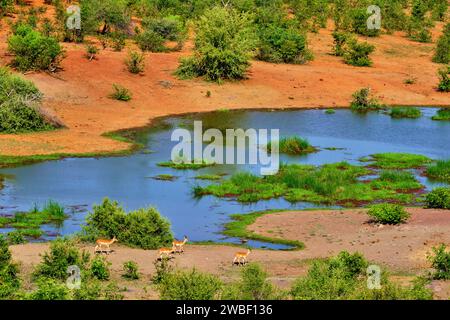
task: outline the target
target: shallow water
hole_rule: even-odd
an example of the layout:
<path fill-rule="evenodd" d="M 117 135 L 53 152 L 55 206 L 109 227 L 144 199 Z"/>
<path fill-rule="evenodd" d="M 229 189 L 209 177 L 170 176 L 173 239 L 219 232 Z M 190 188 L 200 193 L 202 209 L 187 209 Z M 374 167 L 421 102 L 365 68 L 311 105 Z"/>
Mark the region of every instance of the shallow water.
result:
<path fill-rule="evenodd" d="M 194 241 L 212 240 L 238 242 L 240 239 L 228 239 L 220 233 L 230 214 L 251 212 L 270 209 L 297 209 L 314 208 L 314 204 L 304 203 L 292 204 L 282 199 L 278 199 L 243 205 L 231 199 L 219 199 L 209 196 L 194 200 L 191 193 L 192 186 L 197 184 L 204 185 L 212 182 L 198 181 L 193 178 L 200 174 L 232 173 L 243 170 L 259 172 L 259 166 L 245 166 L 223 165 L 193 171 L 182 171 L 159 167 L 157 163 L 170 160 L 171 148 L 177 143 L 170 141 L 172 130 L 177 127 L 192 127 L 193 120 L 203 120 L 204 128 L 231 128 L 280 129 L 281 136 L 299 135 L 308 139 L 311 144 L 320 148 L 320 152 L 298 157 L 280 156 L 283 162 L 312 164 L 317 165 L 342 161 L 357 163 L 361 157 L 380 152 L 401 152 L 421 154 L 437 159 L 450 159 L 450 123 L 430 120 L 436 109 L 432 108 L 422 108 L 424 115 L 421 119 L 392 119 L 387 115 L 375 113 L 359 115 L 346 110 L 336 110 L 335 114 L 327 115 L 324 110 L 218 112 L 165 119 L 163 123 L 171 125 L 139 132 L 138 139 L 147 145 L 147 149 L 129 156 L 102 158 L 73 158 L 8 169 L 1 169 L 0 174 L 6 175 L 5 188 L 0 191 L 0 214 L 10 214 L 16 211 L 29 210 L 34 203 L 42 204 L 50 198 L 66 206 L 71 217 L 60 227 L 48 225 L 42 227 L 48 234 L 45 238 L 51 238 L 58 234 L 69 234 L 79 231 L 86 215 L 92 204 L 101 202 L 105 196 L 118 201 L 128 210 L 149 206 L 154 206 L 171 221 L 173 230 L 177 238 L 187 234 Z M 171 174 L 178 177 L 175 181 L 160 181 L 150 178 L 160 174 Z M 420 181 L 430 188 L 435 184 L 420 176 Z M 250 242 L 256 247 L 266 245 L 260 242 Z M 284 248 L 277 245 L 267 245 L 271 248 Z M 331 147 L 339 150 L 324 150 Z M 0 228 L 0 232 L 11 231 Z"/>

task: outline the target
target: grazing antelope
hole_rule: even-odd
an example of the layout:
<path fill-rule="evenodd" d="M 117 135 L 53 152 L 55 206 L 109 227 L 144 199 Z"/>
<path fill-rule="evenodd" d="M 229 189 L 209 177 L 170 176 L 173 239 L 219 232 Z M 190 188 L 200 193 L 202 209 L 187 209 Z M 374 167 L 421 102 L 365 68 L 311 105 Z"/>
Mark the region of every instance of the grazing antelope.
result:
<path fill-rule="evenodd" d="M 162 260 L 165 255 L 169 260 L 172 256 L 171 255 L 175 252 L 175 248 L 174 246 L 171 248 L 160 248 L 159 251 L 159 260 Z"/>
<path fill-rule="evenodd" d="M 237 262 L 238 265 L 244 265 L 248 262 L 247 258 L 251 251 L 250 249 L 247 249 L 247 252 L 237 252 L 233 260 L 233 264 L 234 266 Z"/>
<path fill-rule="evenodd" d="M 175 240 L 172 242 L 173 248 L 177 249 L 175 251 L 175 252 L 180 253 L 184 252 L 183 246 L 187 243 L 188 239 L 188 237 L 186 236 L 184 236 L 184 240 L 182 241 Z"/>
<path fill-rule="evenodd" d="M 105 248 L 109 251 L 106 252 L 111 252 L 110 246 L 115 242 L 119 242 L 118 241 L 114 235 L 113 239 L 109 240 L 103 239 L 98 239 L 96 242 L 95 250 L 96 254 L 99 250 L 102 252 L 102 247 L 107 247 Z"/>

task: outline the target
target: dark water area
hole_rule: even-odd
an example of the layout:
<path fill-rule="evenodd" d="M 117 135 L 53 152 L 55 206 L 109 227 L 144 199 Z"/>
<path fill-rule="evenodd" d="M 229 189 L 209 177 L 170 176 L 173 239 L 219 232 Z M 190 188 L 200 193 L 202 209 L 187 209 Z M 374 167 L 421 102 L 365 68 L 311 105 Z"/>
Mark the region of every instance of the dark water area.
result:
<path fill-rule="evenodd" d="M 216 241 L 239 242 L 239 239 L 229 239 L 220 234 L 224 223 L 230 221 L 229 214 L 252 212 L 271 209 L 298 209 L 315 208 L 314 203 L 289 203 L 282 198 L 250 204 L 242 204 L 232 199 L 219 199 L 211 196 L 195 199 L 192 194 L 192 187 L 196 185 L 206 185 L 213 182 L 196 180 L 194 176 L 206 174 L 230 174 L 245 170 L 259 173 L 259 167 L 248 165 L 218 165 L 194 171 L 190 170 L 183 171 L 157 166 L 159 162 L 170 161 L 172 147 L 178 143 L 171 140 L 172 131 L 177 128 L 192 128 L 193 120 L 202 120 L 204 129 L 211 128 L 225 129 L 229 128 L 280 129 L 280 136 L 298 135 L 308 139 L 311 144 L 319 148 L 320 152 L 299 156 L 281 156 L 281 162 L 319 165 L 343 161 L 361 165 L 358 159 L 375 153 L 398 152 L 421 154 L 437 160 L 450 158 L 450 122 L 431 121 L 431 117 L 437 110 L 433 108 L 422 108 L 424 116 L 418 119 L 394 119 L 382 113 L 356 114 L 348 110 L 336 110 L 335 114 L 326 114 L 324 110 L 269 111 L 252 111 L 218 112 L 163 119 L 164 125 L 140 131 L 137 139 L 147 147 L 132 155 L 120 157 L 88 158 L 71 158 L 0 170 L 0 175 L 4 175 L 4 187 L 0 192 L 0 215 L 12 214 L 17 211 L 28 211 L 35 203 L 41 205 L 51 199 L 64 205 L 70 217 L 60 226 L 46 225 L 41 228 L 48 234 L 43 238 L 50 239 L 57 235 L 67 235 L 79 231 L 87 213 L 95 203 L 100 204 L 104 196 L 119 201 L 127 211 L 150 206 L 157 208 L 172 224 L 172 228 L 177 238 L 187 234 L 192 241 Z M 170 174 L 178 177 L 173 181 L 162 181 L 151 178 L 161 174 Z M 256 247 L 267 246 L 276 249 L 284 248 L 280 245 L 269 245 L 255 241 L 248 243 Z M 438 185 L 420 176 L 420 181 L 429 188 Z M 0 229 L 1 233 L 12 229 Z"/>

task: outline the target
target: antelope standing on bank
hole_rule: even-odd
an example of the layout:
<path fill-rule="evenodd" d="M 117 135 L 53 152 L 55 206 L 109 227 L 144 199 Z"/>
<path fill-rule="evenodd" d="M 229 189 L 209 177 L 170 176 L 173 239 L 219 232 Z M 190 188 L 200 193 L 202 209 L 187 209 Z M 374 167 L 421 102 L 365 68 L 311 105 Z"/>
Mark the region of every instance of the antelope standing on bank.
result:
<path fill-rule="evenodd" d="M 188 241 L 188 237 L 186 236 L 184 236 L 184 240 L 182 241 L 174 240 L 173 243 L 172 242 L 174 248 L 176 249 L 175 252 L 180 253 L 184 252 L 184 246 L 187 242 Z"/>
<path fill-rule="evenodd" d="M 249 253 L 250 255 L 251 251 L 250 249 L 247 249 L 247 252 L 237 252 L 233 260 L 233 264 L 234 266 L 237 262 L 238 264 L 239 265 L 244 265 L 249 261 L 247 260 Z"/>
<path fill-rule="evenodd" d="M 106 247 L 107 251 L 107 252 L 111 252 L 110 246 L 115 242 L 119 242 L 118 241 L 114 235 L 113 239 L 109 240 L 105 239 L 99 239 L 96 241 L 95 252 L 101 251 L 102 247 Z"/>
<path fill-rule="evenodd" d="M 171 257 L 171 255 L 175 252 L 175 248 L 174 246 L 171 248 L 160 248 L 159 251 L 159 260 L 162 260 L 165 255 L 169 260 Z"/>

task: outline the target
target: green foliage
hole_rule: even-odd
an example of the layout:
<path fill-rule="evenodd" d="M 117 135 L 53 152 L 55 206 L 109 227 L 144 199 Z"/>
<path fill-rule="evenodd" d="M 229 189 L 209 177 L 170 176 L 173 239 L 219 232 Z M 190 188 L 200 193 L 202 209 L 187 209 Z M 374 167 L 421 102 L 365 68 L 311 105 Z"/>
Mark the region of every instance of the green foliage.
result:
<path fill-rule="evenodd" d="M 431 163 L 432 160 L 425 156 L 421 155 L 402 153 L 381 153 L 372 155 L 372 157 L 375 162 L 370 165 L 377 168 L 386 169 L 399 169 L 418 168 L 423 167 L 427 164 Z M 371 160 L 365 160 L 368 161 L 373 161 Z"/>
<path fill-rule="evenodd" d="M 371 207 L 368 211 L 368 215 L 372 217 L 376 222 L 383 224 L 398 224 L 406 222 L 410 215 L 402 206 L 394 204 L 384 203 L 382 204 L 378 204 Z"/>
<path fill-rule="evenodd" d="M 352 38 L 352 37 L 349 33 L 337 31 L 334 31 L 332 35 L 333 35 L 334 43 L 333 50 L 333 54 L 337 56 L 343 56 L 345 53 L 347 49 L 347 44 L 348 40 Z"/>
<path fill-rule="evenodd" d="M 437 180 L 450 183 L 450 160 L 439 160 L 434 164 L 428 167 L 427 166 L 426 175 L 431 178 Z"/>
<path fill-rule="evenodd" d="M 16 230 L 8 233 L 7 236 L 8 243 L 12 245 L 17 244 L 22 244 L 27 242 L 23 235 L 21 231 Z"/>
<path fill-rule="evenodd" d="M 137 280 L 141 277 L 140 276 L 137 263 L 133 261 L 128 261 L 123 264 L 123 269 L 124 273 L 122 276 L 127 279 L 130 280 Z"/>
<path fill-rule="evenodd" d="M 36 268 L 33 274 L 35 278 L 50 278 L 65 281 L 68 275 L 67 272 L 68 267 L 74 265 L 78 266 L 81 270 L 85 270 L 89 259 L 89 254 L 84 251 L 80 252 L 74 240 L 60 238 L 50 243 L 50 251 L 43 254 L 42 261 Z"/>
<path fill-rule="evenodd" d="M 375 49 L 375 46 L 370 44 L 366 42 L 358 42 L 357 40 L 353 39 L 348 42 L 348 46 L 345 51 L 343 55 L 345 63 L 350 65 L 362 67 L 365 66 L 372 66 L 372 61 L 369 56 Z"/>
<path fill-rule="evenodd" d="M 82 31 L 83 35 L 96 33 L 100 31 L 103 34 L 114 33 L 112 32 L 122 33 L 127 29 L 131 20 L 129 13 L 127 9 L 128 2 L 124 0 L 81 0 L 80 2 L 81 11 Z"/>
<path fill-rule="evenodd" d="M 448 209 L 450 210 L 450 188 L 440 187 L 441 188 L 436 188 L 426 195 L 425 203 L 426 203 L 427 208 Z"/>
<path fill-rule="evenodd" d="M 113 93 L 111 93 L 109 97 L 112 99 L 119 100 L 117 101 L 122 101 L 126 102 L 131 100 L 132 99 L 132 95 L 130 91 L 126 88 L 122 86 L 117 84 L 113 84 Z"/>
<path fill-rule="evenodd" d="M 86 46 L 86 56 L 89 61 L 96 59 L 96 55 L 98 54 L 99 50 L 96 46 L 90 44 Z"/>
<path fill-rule="evenodd" d="M 133 51 L 129 52 L 128 57 L 125 61 L 128 71 L 134 74 L 139 74 L 144 72 L 145 66 L 145 57 L 143 54 L 136 51 Z"/>
<path fill-rule="evenodd" d="M 444 28 L 443 34 L 440 37 L 437 43 L 434 56 L 433 57 L 433 61 L 437 63 L 441 63 L 446 64 L 450 63 L 450 23 L 447 23 Z"/>
<path fill-rule="evenodd" d="M 91 262 L 90 271 L 91 275 L 95 278 L 102 281 L 109 280 L 110 276 L 110 274 L 109 267 L 110 263 L 106 261 L 106 260 L 103 256 L 97 255 Z"/>
<path fill-rule="evenodd" d="M 422 116 L 422 112 L 418 108 L 406 107 L 393 107 L 390 112 L 390 116 L 393 118 L 407 118 L 416 119 L 421 117 Z"/>
<path fill-rule="evenodd" d="M 166 257 L 161 258 L 163 259 L 157 260 L 154 263 L 154 264 L 156 272 L 152 278 L 152 282 L 157 285 L 158 285 L 164 282 L 169 275 L 173 273 L 173 269 L 168 258 Z"/>
<path fill-rule="evenodd" d="M 152 17 L 148 17 L 144 18 L 142 25 L 143 25 L 145 32 L 149 31 L 160 36 L 163 44 L 164 40 L 175 41 L 178 43 L 176 50 L 180 50 L 182 47 L 185 39 L 187 35 L 187 29 L 181 17 L 179 16 L 171 15 L 166 17 L 160 18 Z"/>
<path fill-rule="evenodd" d="M 18 26 L 15 32 L 8 40 L 8 51 L 15 55 L 12 64 L 16 68 L 21 71 L 36 70 L 49 70 L 54 71 L 59 65 L 63 53 L 62 49 L 57 40 L 51 37 L 46 37 L 39 32 L 34 30 L 30 26 L 22 24 Z"/>
<path fill-rule="evenodd" d="M 442 69 L 438 71 L 438 75 L 440 79 L 440 81 L 438 87 L 438 91 L 443 92 L 450 92 L 450 66 L 446 66 L 448 67 Z"/>
<path fill-rule="evenodd" d="M 31 300 L 65 300 L 69 299 L 69 290 L 66 285 L 54 279 L 47 278 L 39 279 L 37 283 L 38 289 L 29 294 L 28 298 Z"/>
<path fill-rule="evenodd" d="M 199 272 L 194 269 L 186 272 L 180 271 L 170 273 L 164 277 L 161 283 L 157 287 L 161 300 L 211 300 L 216 299 L 222 286 L 221 281 L 215 276 Z"/>
<path fill-rule="evenodd" d="M 208 167 L 215 166 L 215 163 L 210 162 L 203 160 L 201 162 L 197 163 L 196 161 L 192 162 L 181 160 L 179 163 L 171 161 L 158 163 L 157 165 L 163 167 L 168 167 L 173 169 L 182 170 L 197 170 Z"/>
<path fill-rule="evenodd" d="M 352 97 L 353 97 L 350 107 L 352 111 L 364 113 L 365 112 L 373 111 L 382 109 L 383 107 L 378 101 L 377 99 L 371 96 L 371 89 L 369 88 L 363 88 L 354 93 Z"/>
<path fill-rule="evenodd" d="M 433 268 L 435 269 L 435 273 L 433 274 L 433 278 L 439 280 L 450 280 L 450 251 L 447 250 L 447 247 L 444 243 L 439 246 L 433 248 L 433 254 L 428 257 L 431 263 Z"/>
<path fill-rule="evenodd" d="M 242 79 L 250 65 L 250 59 L 253 58 L 256 41 L 252 27 L 252 18 L 250 14 L 244 13 L 239 13 L 232 9 L 217 7 L 207 10 L 197 23 L 194 55 L 187 58 L 183 58 L 176 74 L 182 78 L 204 77 L 206 80 L 219 82 L 226 80 Z"/>
<path fill-rule="evenodd" d="M 432 120 L 443 121 L 449 121 L 450 119 L 450 108 L 442 108 L 441 110 L 440 108 L 432 118 Z"/>
<path fill-rule="evenodd" d="M 287 137 L 280 139 L 279 144 L 279 152 L 291 155 L 298 155 L 315 152 L 318 150 L 312 146 L 307 140 L 297 136 L 293 136 L 291 137 Z M 267 145 L 268 152 L 271 152 L 272 147 L 272 143 L 270 141 Z"/>
<path fill-rule="evenodd" d="M 145 30 L 137 35 L 136 34 L 135 40 L 139 48 L 143 51 L 159 52 L 163 52 L 167 50 L 166 49 L 164 45 L 164 39 L 161 35 L 156 32 L 152 30 Z"/>
<path fill-rule="evenodd" d="M 14 0 L 0 0 L 0 18 L 11 11 L 13 8 L 14 4 Z"/>
<path fill-rule="evenodd" d="M 170 227 L 170 223 L 164 218 L 159 213 L 156 209 L 152 208 L 141 209 L 127 213 L 123 209 L 117 202 L 104 198 L 102 205 L 95 205 L 92 212 L 86 217 L 86 224 L 83 228 L 82 239 L 89 241 L 94 241 L 100 238 L 113 238 L 114 236 L 123 244 L 144 249 L 156 249 L 161 247 L 170 245 L 173 240 L 173 236 Z"/>
<path fill-rule="evenodd" d="M 9 249 L 8 244 L 3 235 L 0 235 L 0 300 L 6 299 L 13 298 L 17 291 L 20 286 L 20 281 L 18 277 L 18 266 L 12 262 L 12 258 L 11 253 Z"/>
<path fill-rule="evenodd" d="M 206 175 L 199 175 L 195 177 L 195 179 L 200 180 L 208 180 L 215 181 L 223 179 L 221 175 L 208 174 L 204 174 Z"/>

